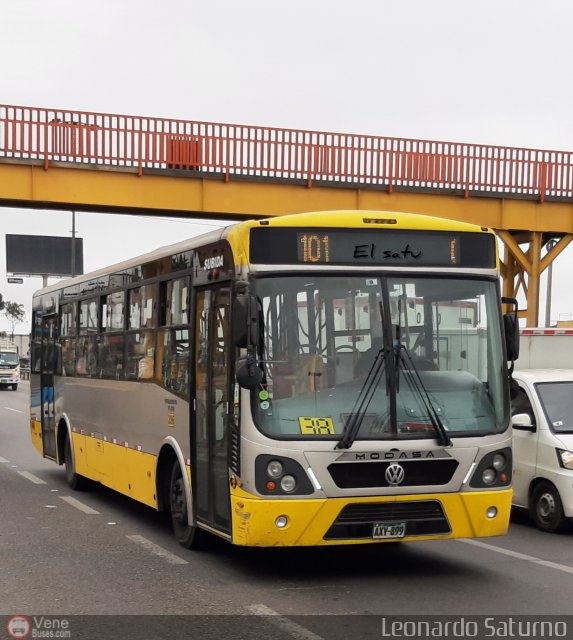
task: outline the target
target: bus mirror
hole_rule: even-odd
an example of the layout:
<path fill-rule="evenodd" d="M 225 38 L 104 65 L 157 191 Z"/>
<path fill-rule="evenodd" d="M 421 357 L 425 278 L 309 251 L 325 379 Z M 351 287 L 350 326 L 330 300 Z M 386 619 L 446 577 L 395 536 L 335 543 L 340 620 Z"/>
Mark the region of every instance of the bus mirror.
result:
<path fill-rule="evenodd" d="M 258 345 L 258 335 L 259 331 L 258 324 L 258 318 L 256 298 L 250 295 L 238 294 L 233 302 L 233 334 L 235 346 L 240 348 L 244 348 Z"/>
<path fill-rule="evenodd" d="M 250 390 L 258 387 L 262 383 L 263 374 L 256 361 L 252 358 L 248 358 L 240 362 L 236 375 L 236 380 L 241 387 Z"/>
<path fill-rule="evenodd" d="M 518 308 L 517 300 L 513 298 L 507 298 L 502 298 L 502 303 L 506 304 L 510 304 L 514 306 L 513 311 L 504 315 L 503 320 L 507 358 L 510 363 L 518 359 L 519 355 L 519 326 L 517 314 Z"/>

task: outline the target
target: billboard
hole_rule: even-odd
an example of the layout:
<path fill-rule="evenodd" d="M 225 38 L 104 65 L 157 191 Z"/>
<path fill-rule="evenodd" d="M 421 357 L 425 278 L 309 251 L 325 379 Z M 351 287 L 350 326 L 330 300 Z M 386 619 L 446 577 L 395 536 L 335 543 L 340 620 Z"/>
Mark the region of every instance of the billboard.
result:
<path fill-rule="evenodd" d="M 13 274 L 61 276 L 83 275 L 83 238 L 75 238 L 74 272 L 72 275 L 72 238 L 64 237 L 6 234 L 6 272 Z"/>

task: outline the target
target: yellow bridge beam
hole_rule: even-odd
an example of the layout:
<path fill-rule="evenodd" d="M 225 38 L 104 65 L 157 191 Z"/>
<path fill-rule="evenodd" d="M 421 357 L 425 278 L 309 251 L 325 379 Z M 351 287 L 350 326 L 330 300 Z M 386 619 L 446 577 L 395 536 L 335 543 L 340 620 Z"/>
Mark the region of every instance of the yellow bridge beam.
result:
<path fill-rule="evenodd" d="M 347 209 L 383 210 L 421 213 L 470 222 L 495 229 L 505 246 L 502 268 L 505 295 L 516 297 L 521 289 L 527 300 L 527 309 L 520 312 L 530 327 L 538 324 L 539 291 L 541 274 L 573 239 L 573 202 L 471 196 L 435 191 L 389 190 L 351 186 L 309 186 L 298 182 L 234 179 L 228 182 L 221 178 L 162 171 L 140 175 L 132 169 L 110 168 L 100 169 L 92 165 L 60 164 L 51 163 L 47 171 L 42 164 L 30 161 L 0 160 L 0 206 L 58 209 L 219 219 L 240 219 L 281 215 L 305 211 Z M 541 256 L 542 249 L 550 239 L 559 241 L 547 255 Z"/>
<path fill-rule="evenodd" d="M 559 202 L 489 197 L 466 197 L 437 192 L 392 191 L 352 186 L 306 186 L 282 182 L 235 180 L 228 182 L 210 177 L 174 176 L 166 172 L 139 176 L 133 170 L 80 168 L 76 165 L 52 166 L 47 171 L 39 164 L 0 161 L 0 204 L 4 206 L 81 210 L 192 217 L 233 218 L 266 217 L 313 210 L 372 209 L 414 212 L 466 221 L 497 229 L 537 231 L 559 236 L 573 231 L 573 202 Z"/>

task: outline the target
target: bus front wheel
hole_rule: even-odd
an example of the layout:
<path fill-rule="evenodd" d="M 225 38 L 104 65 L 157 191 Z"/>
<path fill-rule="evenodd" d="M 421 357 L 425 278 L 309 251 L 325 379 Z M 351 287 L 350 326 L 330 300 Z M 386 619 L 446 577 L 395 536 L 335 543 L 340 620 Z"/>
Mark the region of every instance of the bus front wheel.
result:
<path fill-rule="evenodd" d="M 65 439 L 64 456 L 64 460 L 66 479 L 69 486 L 74 490 L 80 491 L 86 489 L 88 482 L 87 478 L 76 473 L 72 451 L 70 435 L 68 434 Z"/>
<path fill-rule="evenodd" d="M 169 498 L 171 516 L 174 534 L 177 541 L 184 547 L 189 549 L 194 548 L 196 549 L 204 546 L 206 533 L 195 526 L 188 523 L 188 511 L 184 480 L 179 462 L 176 460 L 173 464 L 170 483 Z"/>

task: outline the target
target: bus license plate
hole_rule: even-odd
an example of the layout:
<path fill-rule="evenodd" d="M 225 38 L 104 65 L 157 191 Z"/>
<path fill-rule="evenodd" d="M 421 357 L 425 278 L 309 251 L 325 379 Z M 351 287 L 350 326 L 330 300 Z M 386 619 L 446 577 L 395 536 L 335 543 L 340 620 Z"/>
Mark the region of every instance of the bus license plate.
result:
<path fill-rule="evenodd" d="M 405 536 L 406 528 L 406 522 L 381 522 L 379 523 L 374 523 L 372 536 L 374 539 L 397 538 L 401 538 Z"/>

